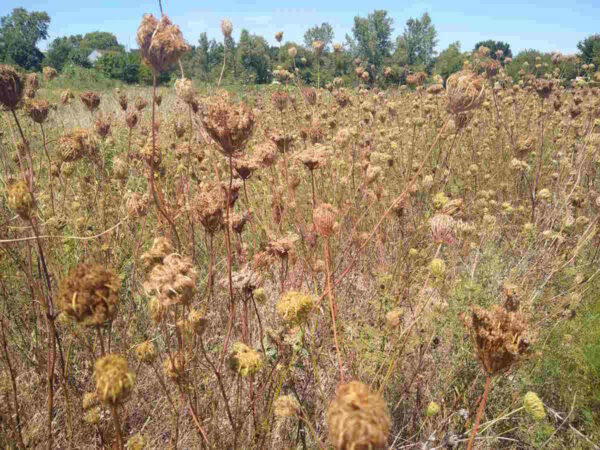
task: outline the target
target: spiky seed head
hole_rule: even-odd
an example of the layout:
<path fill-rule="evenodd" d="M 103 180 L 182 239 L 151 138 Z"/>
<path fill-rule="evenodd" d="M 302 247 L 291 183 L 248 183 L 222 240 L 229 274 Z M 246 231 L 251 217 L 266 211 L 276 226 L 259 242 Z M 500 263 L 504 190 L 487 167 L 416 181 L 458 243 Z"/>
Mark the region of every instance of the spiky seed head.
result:
<path fill-rule="evenodd" d="M 288 49 L 288 53 L 289 57 L 294 58 L 297 56 L 297 48 L 293 46 Z"/>
<path fill-rule="evenodd" d="M 143 363 L 150 364 L 156 359 L 157 354 L 155 344 L 151 341 L 145 341 L 138 345 L 135 350 L 136 357 L 139 361 Z"/>
<path fill-rule="evenodd" d="M 43 123 L 47 118 L 50 106 L 49 101 L 41 99 L 39 100 L 29 98 L 25 100 L 24 107 L 25 111 L 30 117 L 33 121 L 39 124 Z"/>
<path fill-rule="evenodd" d="M 124 93 L 119 96 L 119 104 L 122 110 L 122 111 L 126 111 L 128 107 L 128 98 L 126 94 Z"/>
<path fill-rule="evenodd" d="M 277 42 L 281 43 L 281 42 L 283 38 L 283 31 L 279 31 L 275 33 L 275 38 Z"/>
<path fill-rule="evenodd" d="M 285 322 L 291 325 L 300 325 L 306 322 L 314 304 L 314 300 L 312 296 L 295 291 L 289 291 L 282 295 L 278 301 L 276 306 L 278 314 L 280 315 Z"/>
<path fill-rule="evenodd" d="M 274 404 L 274 413 L 276 417 L 281 418 L 286 418 L 296 416 L 300 410 L 300 405 L 298 401 L 295 396 L 289 395 L 282 395 L 277 398 Z"/>
<path fill-rule="evenodd" d="M 25 86 L 24 95 L 29 98 L 34 98 L 40 86 L 38 75 L 34 72 L 27 75 L 25 79 Z"/>
<path fill-rule="evenodd" d="M 196 334 L 201 336 L 206 329 L 207 325 L 207 320 L 202 312 L 194 309 L 189 312 L 188 317 L 189 322 L 193 329 Z"/>
<path fill-rule="evenodd" d="M 323 41 L 317 40 L 316 40 L 312 42 L 312 47 L 315 52 L 318 55 L 316 56 L 320 56 L 323 50 L 325 45 Z"/>
<path fill-rule="evenodd" d="M 91 91 L 86 91 L 79 95 L 82 102 L 83 102 L 87 109 L 91 112 L 95 111 L 98 107 L 100 103 L 100 97 L 98 94 Z"/>
<path fill-rule="evenodd" d="M 254 130 L 255 122 L 255 117 L 251 109 L 243 103 L 234 104 L 226 93 L 221 93 L 212 98 L 206 103 L 202 116 L 202 122 L 211 138 L 217 142 L 219 149 L 224 155 L 229 156 L 239 153 L 243 151 Z"/>
<path fill-rule="evenodd" d="M 58 305 L 61 311 L 73 319 L 87 326 L 100 326 L 108 324 L 116 317 L 121 282 L 118 276 L 111 270 L 101 265 L 80 264 L 70 270 L 67 276 L 59 282 Z"/>
<path fill-rule="evenodd" d="M 97 360 L 94 369 L 94 373 L 96 380 L 96 393 L 99 399 L 105 404 L 113 406 L 124 403 L 130 395 L 133 389 L 135 382 L 135 374 L 129 370 L 127 361 L 121 356 L 114 354 L 109 354 Z"/>
<path fill-rule="evenodd" d="M 52 67 L 48 66 L 44 66 L 42 70 L 44 79 L 46 81 L 50 81 L 57 77 L 58 73 L 57 74 L 57 70 Z"/>
<path fill-rule="evenodd" d="M 358 381 L 352 381 L 339 387 L 336 397 L 329 407 L 327 414 L 329 430 L 329 441 L 336 450 L 353 450 L 384 449 L 387 443 L 391 422 L 386 404 L 379 394 L 371 392 L 368 386 Z"/>
<path fill-rule="evenodd" d="M 148 105 L 148 102 L 145 98 L 141 96 L 137 96 L 134 102 L 135 107 L 138 112 L 142 112 Z"/>
<path fill-rule="evenodd" d="M 525 394 L 523 401 L 523 405 L 527 413 L 534 419 L 538 421 L 543 420 L 546 416 L 545 408 L 543 403 L 535 392 L 530 391 Z"/>
<path fill-rule="evenodd" d="M 32 195 L 30 192 L 26 182 L 22 180 L 15 182 L 8 187 L 8 205 L 13 210 L 24 220 L 29 220 L 31 216 L 31 213 L 35 207 L 35 203 Z"/>
<path fill-rule="evenodd" d="M 321 237 L 328 238 L 333 234 L 335 226 L 337 214 L 338 214 L 337 210 L 331 205 L 327 203 L 321 203 L 313 210 L 313 221 L 316 231 Z"/>
<path fill-rule="evenodd" d="M 221 30 L 224 37 L 229 38 L 231 37 L 233 28 L 231 20 L 227 19 L 228 18 L 223 18 L 221 22 Z"/>
<path fill-rule="evenodd" d="M 168 356 L 163 362 L 163 372 L 166 377 L 174 382 L 179 383 L 185 381 L 186 375 L 186 367 L 187 363 L 185 355 L 182 352 L 178 352 Z"/>
<path fill-rule="evenodd" d="M 426 417 L 432 417 L 436 415 L 440 412 L 440 407 L 436 402 L 432 401 L 428 404 L 426 411 Z"/>
<path fill-rule="evenodd" d="M 156 73 L 160 73 L 165 71 L 173 64 L 178 61 L 183 54 L 189 50 L 189 46 L 185 42 L 178 26 L 174 25 L 166 15 L 163 15 L 159 21 L 150 14 L 145 14 L 138 28 L 137 35 L 137 41 L 141 55 L 145 63 Z"/>
<path fill-rule="evenodd" d="M 527 350 L 529 345 L 526 333 L 526 325 L 521 316 L 517 313 L 509 311 L 505 308 L 498 305 L 494 305 L 488 309 L 474 307 L 470 318 L 465 320 L 465 324 L 471 331 L 480 360 L 487 373 L 491 375 L 499 373 L 507 369 L 519 359 Z"/>
<path fill-rule="evenodd" d="M 195 95 L 195 90 L 193 84 L 191 80 L 187 78 L 178 78 L 175 83 L 175 89 L 177 97 L 185 103 L 189 105 L 194 101 Z"/>
<path fill-rule="evenodd" d="M 148 293 L 156 295 L 159 301 L 166 307 L 176 304 L 181 304 L 186 305 L 191 301 L 195 292 L 196 275 L 196 271 L 193 266 L 191 259 L 175 253 L 171 253 L 165 257 L 160 264 L 155 265 L 149 274 L 148 279 L 144 286 Z"/>
<path fill-rule="evenodd" d="M 148 444 L 148 442 L 146 438 L 140 433 L 136 433 L 127 440 L 127 449 L 130 450 L 143 450 L 147 448 Z"/>
<path fill-rule="evenodd" d="M 61 102 L 63 105 L 69 103 L 74 97 L 74 95 L 72 91 L 68 90 L 64 90 L 61 94 Z"/>
<path fill-rule="evenodd" d="M 18 106 L 23 97 L 25 84 L 20 74 L 13 66 L 7 65 L 0 65 L 0 103 L 8 109 L 13 110 Z"/>
<path fill-rule="evenodd" d="M 60 137 L 58 141 L 58 154 L 63 162 L 73 162 L 78 160 L 85 156 L 92 158 L 95 158 L 98 150 L 98 143 L 95 137 L 87 130 L 79 128 L 77 128 Z"/>
<path fill-rule="evenodd" d="M 485 85 L 483 79 L 475 73 L 468 70 L 463 70 L 453 74 L 448 79 L 446 83 L 446 108 L 448 112 L 456 115 L 460 113 L 464 113 L 480 107 L 485 99 Z"/>
<path fill-rule="evenodd" d="M 245 377 L 258 373 L 262 367 L 262 359 L 260 353 L 244 344 L 240 342 L 236 342 L 233 346 L 231 355 L 229 359 L 229 367 L 239 375 Z"/>

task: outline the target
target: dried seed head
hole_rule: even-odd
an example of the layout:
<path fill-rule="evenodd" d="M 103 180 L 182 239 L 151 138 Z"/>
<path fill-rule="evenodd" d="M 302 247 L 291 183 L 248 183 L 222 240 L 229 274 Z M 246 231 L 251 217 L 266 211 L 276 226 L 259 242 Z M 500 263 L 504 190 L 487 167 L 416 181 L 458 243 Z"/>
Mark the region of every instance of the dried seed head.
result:
<path fill-rule="evenodd" d="M 99 399 L 105 404 L 113 406 L 124 403 L 130 395 L 133 389 L 135 382 L 135 374 L 129 370 L 126 359 L 118 355 L 113 354 L 109 354 L 97 360 L 95 364 L 96 392 Z"/>
<path fill-rule="evenodd" d="M 147 282 L 144 285 L 145 290 L 150 294 L 155 294 L 164 307 L 176 304 L 188 304 L 192 299 L 195 292 L 196 276 L 196 272 L 190 258 L 179 255 L 175 253 L 171 253 L 165 257 L 160 264 L 155 265 L 149 274 Z"/>
<path fill-rule="evenodd" d="M 328 238 L 333 234 L 337 215 L 338 213 L 336 209 L 331 205 L 327 203 L 321 203 L 313 210 L 313 221 L 316 231 L 321 237 Z"/>
<path fill-rule="evenodd" d="M 275 33 L 275 38 L 277 42 L 281 43 L 281 42 L 283 38 L 283 31 L 279 31 Z"/>
<path fill-rule="evenodd" d="M 26 76 L 25 83 L 25 88 L 24 93 L 25 97 L 30 98 L 34 98 L 40 86 L 39 79 L 37 73 L 31 73 Z"/>
<path fill-rule="evenodd" d="M 183 54 L 189 50 L 189 46 L 185 42 L 178 26 L 174 25 L 166 15 L 163 15 L 160 22 L 150 14 L 145 14 L 138 28 L 137 35 L 137 40 L 141 56 L 146 64 L 157 73 L 166 71 L 170 65 L 174 64 Z"/>
<path fill-rule="evenodd" d="M 288 103 L 289 97 L 289 96 L 286 92 L 282 91 L 275 91 L 272 95 L 271 99 L 273 103 L 277 110 L 281 112 L 286 109 Z"/>
<path fill-rule="evenodd" d="M 47 66 L 42 68 L 44 69 L 42 70 L 44 79 L 46 81 L 50 81 L 57 77 L 57 71 L 53 67 Z"/>
<path fill-rule="evenodd" d="M 228 18 L 223 18 L 221 22 L 221 30 L 224 37 L 229 38 L 231 37 L 233 28 L 231 20 L 227 19 Z"/>
<path fill-rule="evenodd" d="M 181 99 L 185 103 L 189 105 L 194 101 L 195 95 L 195 90 L 193 84 L 191 80 L 186 78 L 181 78 L 176 80 L 175 85 L 175 89 L 177 97 Z"/>
<path fill-rule="evenodd" d="M 126 94 L 124 93 L 120 95 L 118 100 L 119 102 L 120 108 L 121 106 L 122 111 L 126 111 L 128 107 L 128 98 Z"/>
<path fill-rule="evenodd" d="M 482 79 L 475 73 L 467 70 L 463 70 L 450 76 L 446 83 L 446 93 L 447 99 L 446 109 L 451 113 L 456 115 L 462 113 L 478 108 L 482 104 L 485 99 L 485 85 Z"/>
<path fill-rule="evenodd" d="M 144 98 L 140 96 L 137 96 L 135 100 L 134 105 L 137 111 L 140 112 L 144 110 L 147 106 L 148 105 L 148 101 Z"/>
<path fill-rule="evenodd" d="M 274 413 L 276 417 L 281 418 L 286 418 L 296 416 L 301 409 L 299 403 L 295 397 L 291 395 L 282 395 L 277 398 L 274 404 Z"/>
<path fill-rule="evenodd" d="M 70 102 L 74 97 L 74 95 L 72 91 L 68 90 L 64 90 L 61 94 L 61 102 L 62 104 L 66 104 Z"/>
<path fill-rule="evenodd" d="M 434 243 L 439 244 L 444 243 L 448 245 L 452 244 L 454 241 L 453 233 L 454 223 L 454 219 L 450 215 L 444 214 L 436 214 L 431 220 L 431 233 Z"/>
<path fill-rule="evenodd" d="M 497 374 L 510 367 L 528 349 L 528 341 L 526 337 L 526 325 L 518 313 L 510 312 L 501 306 L 495 305 L 488 309 L 477 307 L 473 309 L 471 320 L 466 322 L 474 339 L 479 358 L 489 375 Z"/>
<path fill-rule="evenodd" d="M 327 414 L 329 429 L 329 440 L 336 450 L 382 449 L 386 447 L 391 421 L 386 404 L 379 394 L 370 392 L 369 387 L 358 381 L 353 381 L 340 386 L 335 399 L 329 407 Z"/>
<path fill-rule="evenodd" d="M 539 97 L 545 99 L 549 97 L 552 92 L 554 86 L 554 82 L 555 81 L 541 78 L 536 80 L 535 85 L 535 89 Z"/>
<path fill-rule="evenodd" d="M 281 296 L 277 303 L 276 307 L 278 313 L 287 324 L 292 325 L 302 325 L 306 322 L 314 304 L 313 296 L 294 291 L 289 291 Z"/>
<path fill-rule="evenodd" d="M 187 363 L 185 355 L 181 351 L 173 354 L 166 358 L 163 362 L 163 372 L 167 378 L 177 383 L 185 382 L 186 374 L 186 367 Z"/>
<path fill-rule="evenodd" d="M 441 408 L 440 407 L 436 402 L 432 401 L 428 404 L 426 411 L 426 417 L 432 417 L 436 415 L 440 412 Z"/>
<path fill-rule="evenodd" d="M 536 393 L 529 391 L 524 397 L 523 401 L 523 405 L 526 411 L 533 419 L 538 420 L 543 420 L 546 416 L 544 405 Z"/>
<path fill-rule="evenodd" d="M 13 110 L 19 105 L 24 93 L 24 83 L 22 78 L 18 71 L 13 66 L 5 65 L 0 65 L 0 103 L 8 109 Z"/>
<path fill-rule="evenodd" d="M 86 411 L 98 405 L 99 403 L 98 397 L 96 393 L 97 392 L 87 392 L 83 395 L 82 402 L 82 408 L 85 412 Z"/>
<path fill-rule="evenodd" d="M 87 91 L 79 95 L 81 100 L 89 111 L 91 112 L 95 111 L 98 107 L 100 103 L 100 99 L 99 95 L 91 91 Z"/>
<path fill-rule="evenodd" d="M 127 114 L 126 119 L 126 123 L 128 128 L 131 129 L 135 128 L 138 122 L 138 115 L 134 112 L 132 111 Z"/>
<path fill-rule="evenodd" d="M 106 116 L 100 113 L 96 118 L 94 125 L 95 133 L 103 139 L 107 137 L 110 133 L 111 125 L 112 125 L 110 116 Z"/>
<path fill-rule="evenodd" d="M 119 299 L 120 279 L 113 271 L 100 265 L 80 264 L 70 270 L 65 278 L 59 283 L 58 304 L 60 310 L 68 316 L 87 326 L 100 326 L 108 324 L 116 317 Z"/>
<path fill-rule="evenodd" d="M 63 162 L 73 162 L 78 160 L 87 155 L 88 157 L 93 158 L 96 156 L 98 147 L 98 142 L 90 132 L 84 129 L 77 128 L 72 131 L 60 137 L 58 141 L 58 154 Z"/>
<path fill-rule="evenodd" d="M 9 207 L 13 210 L 24 220 L 29 220 L 32 212 L 35 207 L 35 203 L 32 195 L 30 192 L 26 182 L 21 180 L 10 185 L 7 190 Z"/>
<path fill-rule="evenodd" d="M 324 48 L 324 42 L 319 40 L 316 40 L 312 42 L 312 47 L 315 52 L 318 55 L 316 56 L 320 56 Z"/>
<path fill-rule="evenodd" d="M 127 440 L 127 449 L 130 450 L 143 450 L 147 448 L 148 448 L 148 442 L 146 438 L 141 434 L 140 433 L 136 433 L 131 437 Z"/>
<path fill-rule="evenodd" d="M 47 118 L 49 110 L 50 105 L 48 101 L 42 99 L 36 100 L 29 98 L 25 100 L 24 107 L 25 111 L 31 118 L 35 122 L 39 124 L 43 123 Z"/>
<path fill-rule="evenodd" d="M 230 156 L 243 151 L 254 130 L 255 122 L 255 116 L 248 106 L 242 103 L 236 104 L 231 101 L 228 95 L 224 94 L 220 94 L 212 98 L 206 103 L 202 116 L 202 122 L 210 136 L 219 144 L 220 151 L 226 156 Z"/>
<path fill-rule="evenodd" d="M 194 331 L 198 335 L 202 335 L 206 329 L 207 325 L 207 320 L 202 312 L 194 309 L 189 312 L 188 317 L 189 322 L 191 325 Z"/>
<path fill-rule="evenodd" d="M 305 99 L 309 105 L 313 106 L 316 104 L 317 100 L 317 94 L 315 89 L 311 87 L 307 87 L 302 90 L 302 94 Z"/>
<path fill-rule="evenodd" d="M 290 47 L 288 50 L 288 54 L 291 58 L 295 58 L 297 55 L 297 48 L 295 47 Z"/>
<path fill-rule="evenodd" d="M 402 309 L 398 308 L 388 312 L 386 315 L 386 323 L 388 327 L 392 328 L 396 328 L 402 323 L 403 311 Z"/>
<path fill-rule="evenodd" d="M 236 342 L 233 346 L 231 355 L 229 359 L 229 367 L 242 377 L 246 377 L 258 373 L 262 367 L 262 359 L 260 353 L 252 349 L 246 345 L 240 342 Z"/>
<path fill-rule="evenodd" d="M 140 362 L 150 364 L 155 360 L 157 355 L 156 348 L 153 342 L 149 341 L 145 341 L 137 346 L 135 349 L 136 357 Z"/>

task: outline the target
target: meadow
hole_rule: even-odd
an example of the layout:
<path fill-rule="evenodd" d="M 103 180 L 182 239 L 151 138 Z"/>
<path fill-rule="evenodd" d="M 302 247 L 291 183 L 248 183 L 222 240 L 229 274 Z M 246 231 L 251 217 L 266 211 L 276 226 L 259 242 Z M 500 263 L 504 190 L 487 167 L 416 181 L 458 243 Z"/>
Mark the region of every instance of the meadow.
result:
<path fill-rule="evenodd" d="M 136 35 L 143 60 L 154 75 L 154 87 L 137 87 L 90 79 L 74 84 L 47 66 L 42 74 L 25 74 L 9 64 L 0 66 L 0 391 L 0 443 L 4 448 L 119 449 L 504 449 L 598 449 L 600 440 L 600 305 L 599 256 L 600 77 L 597 71 L 567 82 L 559 70 L 542 75 L 532 66 L 516 82 L 484 47 L 446 80 L 420 72 L 408 75 L 404 85 L 381 90 L 374 86 L 372 69 L 357 59 L 353 84 L 339 77 L 321 87 L 307 85 L 285 68 L 276 69 L 277 84 L 259 87 L 197 85 L 182 72 L 173 83 L 157 86 L 157 75 L 178 64 L 187 47 L 176 24 L 146 15 Z"/>

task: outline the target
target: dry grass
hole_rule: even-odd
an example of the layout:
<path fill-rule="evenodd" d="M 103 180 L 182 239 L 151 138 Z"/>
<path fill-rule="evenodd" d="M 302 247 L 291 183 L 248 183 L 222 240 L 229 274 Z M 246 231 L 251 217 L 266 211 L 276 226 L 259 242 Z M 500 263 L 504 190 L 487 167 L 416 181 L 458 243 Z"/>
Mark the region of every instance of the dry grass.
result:
<path fill-rule="evenodd" d="M 600 313 L 597 276 L 600 138 L 600 96 L 592 82 L 566 88 L 531 76 L 525 84 L 515 84 L 485 59 L 475 58 L 469 70 L 449 82 L 448 91 L 415 77 L 416 89 L 384 91 L 344 88 L 338 80 L 330 91 L 305 88 L 294 82 L 246 95 L 243 104 L 232 94 L 196 95 L 189 84 L 175 88 L 90 92 L 72 96 L 42 88 L 36 95 L 56 103 L 45 118 L 34 121 L 22 110 L 3 112 L 0 121 L 0 312 L 1 316 L 0 442 L 9 448 L 117 448 L 139 433 L 149 448 L 380 448 L 397 448 L 459 448 L 473 435 L 475 448 L 591 448 L 600 438 L 600 347 L 596 339 Z M 85 263 L 102 265 L 121 275 L 118 310 L 104 315 L 102 293 L 112 288 L 65 280 L 71 268 Z M 127 359 L 100 383 L 113 400 L 83 409 L 83 395 L 97 390 L 94 362 L 108 352 Z M 86 146 L 71 159 L 60 150 L 75 131 L 86 130 Z M 335 434 L 328 427 L 328 407 L 337 394 L 345 403 L 335 411 Z M 547 410 L 544 418 L 538 402 L 521 407 L 528 391 L 536 392 Z M 17 180 L 26 189 L 8 190 Z M 104 319 L 77 322 L 79 316 Z"/>

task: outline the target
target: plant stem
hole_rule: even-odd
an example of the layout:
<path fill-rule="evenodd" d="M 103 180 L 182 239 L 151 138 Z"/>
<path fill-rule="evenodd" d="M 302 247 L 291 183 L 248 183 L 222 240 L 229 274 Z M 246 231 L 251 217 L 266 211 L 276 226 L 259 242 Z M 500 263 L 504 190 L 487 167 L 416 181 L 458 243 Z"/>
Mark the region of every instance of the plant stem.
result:
<path fill-rule="evenodd" d="M 467 450 L 471 450 L 474 440 L 475 436 L 476 436 L 482 414 L 486 403 L 491 381 L 491 376 L 487 375 L 483 396 L 480 402 L 477 414 L 475 423 L 472 431 L 470 437 L 467 448 Z"/>

